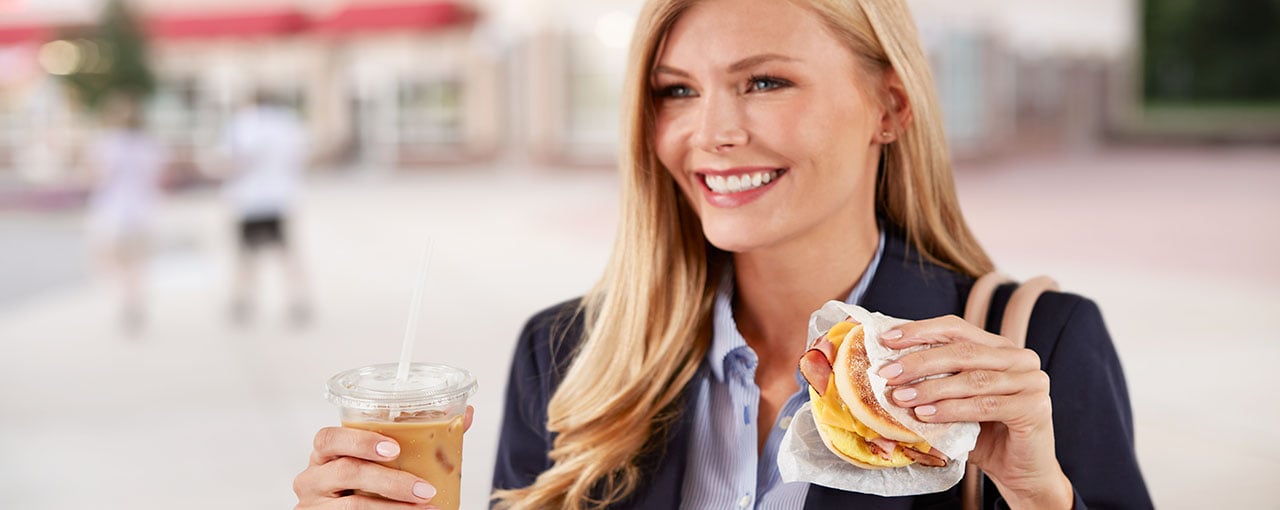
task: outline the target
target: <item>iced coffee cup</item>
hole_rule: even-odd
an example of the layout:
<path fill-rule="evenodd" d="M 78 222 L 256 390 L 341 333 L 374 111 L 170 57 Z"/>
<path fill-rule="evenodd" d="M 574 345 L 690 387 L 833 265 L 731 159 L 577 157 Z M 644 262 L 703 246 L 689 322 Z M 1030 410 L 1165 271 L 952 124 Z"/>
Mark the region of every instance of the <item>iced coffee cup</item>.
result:
<path fill-rule="evenodd" d="M 371 431 L 393 438 L 400 444 L 401 452 L 397 459 L 379 464 L 411 473 L 424 479 L 438 490 L 430 503 L 444 510 L 458 510 L 460 502 L 460 489 L 465 411 L 469 397 L 477 390 L 476 380 L 468 371 L 443 364 L 431 363 L 412 363 L 405 381 L 397 380 L 397 365 L 393 363 L 367 366 L 339 373 L 328 381 L 328 400 L 339 406 L 342 426 Z"/>

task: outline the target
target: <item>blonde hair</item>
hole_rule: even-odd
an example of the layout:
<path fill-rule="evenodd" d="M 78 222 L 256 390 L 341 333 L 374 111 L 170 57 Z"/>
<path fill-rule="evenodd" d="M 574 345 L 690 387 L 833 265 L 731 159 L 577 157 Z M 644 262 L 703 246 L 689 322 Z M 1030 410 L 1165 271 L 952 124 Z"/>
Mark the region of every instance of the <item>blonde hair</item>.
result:
<path fill-rule="evenodd" d="M 644 6 L 632 42 L 624 94 L 623 150 L 620 156 L 622 196 L 619 229 L 605 274 L 583 300 L 584 337 L 563 380 L 549 402 L 547 430 L 556 435 L 549 456 L 553 464 L 528 487 L 494 492 L 498 508 L 521 509 L 563 508 L 576 510 L 609 506 L 631 496 L 642 476 L 636 461 L 653 447 L 662 448 L 684 391 L 709 349 L 711 312 L 719 271 L 728 255 L 707 244 L 699 220 L 655 154 L 652 143 L 655 115 L 648 76 L 670 26 L 697 0 L 651 0 Z M 910 243 L 929 260 L 972 276 L 990 271 L 992 264 L 964 224 L 955 194 L 951 168 L 929 70 L 909 12 L 901 0 L 794 0 L 820 14 L 834 33 L 871 67 L 898 72 L 915 117 L 886 152 L 877 184 L 876 212 L 904 230 Z"/>

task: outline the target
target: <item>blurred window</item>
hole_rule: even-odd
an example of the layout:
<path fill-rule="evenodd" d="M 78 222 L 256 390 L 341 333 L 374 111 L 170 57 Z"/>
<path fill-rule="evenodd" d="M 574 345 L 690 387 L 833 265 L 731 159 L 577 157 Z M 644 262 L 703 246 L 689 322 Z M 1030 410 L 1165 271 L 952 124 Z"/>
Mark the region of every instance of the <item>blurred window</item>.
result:
<path fill-rule="evenodd" d="M 155 132 L 169 142 L 182 145 L 194 145 L 199 143 L 200 131 L 199 92 L 195 80 L 190 78 L 168 79 L 160 82 L 152 99 L 150 111 L 150 120 Z"/>
<path fill-rule="evenodd" d="M 573 151 L 613 150 L 617 142 L 619 123 L 618 105 L 621 100 L 621 74 L 608 64 L 621 60 L 613 54 L 612 50 L 601 43 L 597 35 L 591 32 L 579 32 L 571 35 L 567 40 L 568 63 L 567 102 L 567 141 Z"/>
<path fill-rule="evenodd" d="M 988 106 L 987 95 L 992 89 L 991 81 L 995 81 L 996 77 L 984 72 L 984 42 L 979 35 L 971 32 L 952 31 L 945 34 L 946 43 L 934 48 L 932 65 L 936 72 L 939 98 L 948 139 L 955 149 L 964 150 L 981 145 L 989 135 L 991 110 Z"/>
<path fill-rule="evenodd" d="M 401 143 L 416 145 L 457 145 L 463 141 L 462 124 L 462 86 L 454 77 L 427 81 L 402 81 L 399 86 L 397 98 L 397 126 Z"/>
<path fill-rule="evenodd" d="M 21 131 L 19 127 L 21 123 L 20 114 L 15 100 L 0 90 L 0 169 L 14 167 L 14 151 L 21 143 L 20 137 Z"/>
<path fill-rule="evenodd" d="M 291 110 L 303 119 L 307 118 L 308 112 L 308 98 L 305 90 L 300 87 L 277 87 L 267 89 L 263 89 L 258 92 L 264 93 L 270 98 L 282 106 Z"/>

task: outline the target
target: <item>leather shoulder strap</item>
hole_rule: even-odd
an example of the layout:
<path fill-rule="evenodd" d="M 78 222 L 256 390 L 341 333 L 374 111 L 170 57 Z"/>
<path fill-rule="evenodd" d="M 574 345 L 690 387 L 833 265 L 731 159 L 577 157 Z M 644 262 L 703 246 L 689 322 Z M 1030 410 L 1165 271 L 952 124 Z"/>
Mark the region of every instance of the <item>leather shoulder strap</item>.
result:
<path fill-rule="evenodd" d="M 1058 290 L 1057 282 L 1046 276 L 1039 276 L 1029 280 L 1016 288 L 1005 307 L 1000 329 L 996 332 L 1010 339 L 1020 348 L 1024 348 L 1026 344 L 1026 335 L 1031 314 L 1037 300 L 1045 291 Z M 971 288 L 964 312 L 964 319 L 980 328 L 986 329 L 986 321 L 990 308 L 990 302 L 997 288 L 1001 285 L 1012 282 L 1010 278 L 1000 273 L 992 272 L 977 279 Z M 971 463 L 966 466 L 966 473 L 961 482 L 962 505 L 964 510 L 979 510 L 982 505 L 982 493 L 983 477 L 980 469 Z"/>
<path fill-rule="evenodd" d="M 964 319 L 980 328 L 984 329 L 992 297 L 999 286 L 1012 281 L 1008 276 L 995 272 L 991 272 L 977 279 L 971 288 L 964 310 Z M 970 462 L 966 467 L 966 473 L 961 482 L 961 491 L 963 510 L 980 510 L 982 497 L 982 481 L 983 477 L 980 469 Z"/>
<path fill-rule="evenodd" d="M 1025 282 L 1015 290 L 1006 305 L 999 334 L 1011 340 L 1019 347 L 1026 347 L 1026 336 L 1030 318 L 1035 304 L 1040 296 L 1047 291 L 1055 291 L 1059 289 L 1057 282 L 1048 276 L 1038 276 Z"/>
<path fill-rule="evenodd" d="M 1012 282 L 1011 278 L 997 272 L 991 272 L 977 279 L 971 288 L 964 311 L 964 320 L 984 329 L 989 310 L 990 302 L 995 291 L 1001 285 Z"/>

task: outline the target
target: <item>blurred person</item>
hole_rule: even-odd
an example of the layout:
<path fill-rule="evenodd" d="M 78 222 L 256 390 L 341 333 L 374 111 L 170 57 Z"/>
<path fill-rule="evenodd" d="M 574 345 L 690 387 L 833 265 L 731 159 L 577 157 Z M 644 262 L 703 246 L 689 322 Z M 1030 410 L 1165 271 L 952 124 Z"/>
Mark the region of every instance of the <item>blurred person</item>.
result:
<path fill-rule="evenodd" d="M 295 112 L 270 94 L 259 91 L 250 102 L 230 119 L 223 135 L 223 149 L 232 168 L 223 188 L 236 214 L 238 245 L 230 311 L 232 320 L 240 324 L 249 321 L 253 314 L 258 265 L 262 254 L 269 249 L 277 250 L 282 265 L 291 301 L 289 311 L 292 320 L 302 325 L 310 319 L 311 312 L 304 274 L 296 243 L 290 241 L 288 228 L 301 181 L 301 174 L 306 161 L 307 142 L 303 125 Z"/>
<path fill-rule="evenodd" d="M 806 350 L 809 315 L 828 300 L 839 299 L 911 321 L 880 336 L 892 348 L 937 344 L 881 368 L 895 402 L 926 422 L 981 422 L 981 434 L 968 459 L 986 473 L 985 509 L 1152 508 L 1134 450 L 1131 412 L 1120 362 L 1096 304 L 1077 295 L 1052 292 L 1041 297 L 1029 327 L 1026 350 L 960 319 L 970 287 L 995 266 L 967 227 L 959 208 L 935 90 L 913 21 L 904 0 L 649 0 L 642 11 L 633 41 L 623 110 L 629 120 L 620 167 L 623 182 L 621 223 L 606 273 L 586 296 L 535 314 L 521 333 L 512 362 L 493 484 L 495 507 L 516 509 L 647 508 L 881 509 L 961 508 L 959 486 L 932 495 L 886 498 L 803 483 L 782 483 L 775 456 L 792 415 L 809 399 L 796 364 Z M 329 426 L 316 434 L 310 465 L 294 480 L 300 508 L 405 508 L 429 505 L 413 476 L 372 463 L 396 457 L 395 441 L 373 433 Z M 352 489 L 381 494 L 387 501 L 353 494 Z"/>
<path fill-rule="evenodd" d="M 163 170 L 167 157 L 161 144 L 145 131 L 143 114 L 138 99 L 127 95 L 113 95 L 105 101 L 103 108 L 104 129 L 91 144 L 87 155 L 93 182 L 88 209 L 87 226 L 91 244 L 97 259 L 119 283 L 121 294 L 120 318 L 125 328 L 135 331 L 142 327 L 145 319 L 145 268 L 148 232 L 162 187 Z"/>

